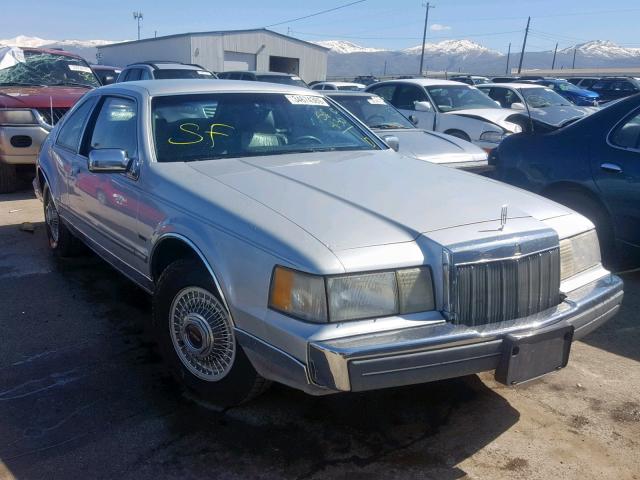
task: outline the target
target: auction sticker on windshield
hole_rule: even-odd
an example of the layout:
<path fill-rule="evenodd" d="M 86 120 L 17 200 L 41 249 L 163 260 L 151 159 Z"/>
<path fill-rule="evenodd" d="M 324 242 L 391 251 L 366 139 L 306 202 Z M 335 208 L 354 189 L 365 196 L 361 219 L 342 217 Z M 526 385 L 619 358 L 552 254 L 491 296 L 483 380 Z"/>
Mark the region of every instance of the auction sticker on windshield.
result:
<path fill-rule="evenodd" d="M 82 72 L 87 73 L 91 73 L 91 69 L 88 67 L 80 65 L 69 64 L 68 66 L 69 70 L 74 71 Z"/>
<path fill-rule="evenodd" d="M 385 103 L 384 99 L 379 97 L 370 97 L 367 99 L 368 103 L 376 105 L 384 105 Z"/>
<path fill-rule="evenodd" d="M 323 106 L 329 106 L 327 102 L 322 98 L 317 96 L 305 95 L 284 95 L 290 103 L 294 105 L 300 105 Z"/>

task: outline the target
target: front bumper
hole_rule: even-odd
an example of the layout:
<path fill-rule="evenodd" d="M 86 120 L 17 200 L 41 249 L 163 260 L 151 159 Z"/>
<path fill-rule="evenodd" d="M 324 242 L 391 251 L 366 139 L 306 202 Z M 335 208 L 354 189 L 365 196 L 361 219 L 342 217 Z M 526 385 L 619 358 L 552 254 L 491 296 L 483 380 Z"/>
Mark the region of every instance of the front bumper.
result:
<path fill-rule="evenodd" d="M 0 162 L 10 164 L 35 164 L 41 146 L 48 136 L 49 131 L 39 125 L 26 125 L 24 126 L 0 126 Z"/>
<path fill-rule="evenodd" d="M 575 328 L 574 339 L 579 339 L 605 322 L 618 312 L 623 298 L 623 282 L 615 275 L 608 275 L 569 293 L 561 304 L 553 308 L 508 325 L 485 325 L 483 330 L 473 327 L 452 329 L 452 325 L 446 322 L 425 326 L 367 335 L 361 335 L 334 340 L 308 343 L 307 377 L 313 386 L 331 391 L 362 391 L 421 383 L 467 375 L 496 369 L 502 354 L 502 341 L 508 333 L 534 333 L 571 325 Z"/>

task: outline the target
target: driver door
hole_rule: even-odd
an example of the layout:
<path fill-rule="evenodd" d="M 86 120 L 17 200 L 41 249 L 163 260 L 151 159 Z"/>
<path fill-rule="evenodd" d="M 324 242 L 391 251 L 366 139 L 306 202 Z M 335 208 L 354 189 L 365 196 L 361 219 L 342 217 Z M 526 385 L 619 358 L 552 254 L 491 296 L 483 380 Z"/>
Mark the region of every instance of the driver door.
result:
<path fill-rule="evenodd" d="M 391 103 L 406 116 L 414 115 L 418 119 L 417 127 L 426 130 L 435 130 L 436 126 L 436 113 L 432 104 L 423 88 L 419 86 L 410 84 L 399 84 L 396 89 Z M 428 102 L 431 106 L 430 111 L 416 110 L 416 102 Z"/>

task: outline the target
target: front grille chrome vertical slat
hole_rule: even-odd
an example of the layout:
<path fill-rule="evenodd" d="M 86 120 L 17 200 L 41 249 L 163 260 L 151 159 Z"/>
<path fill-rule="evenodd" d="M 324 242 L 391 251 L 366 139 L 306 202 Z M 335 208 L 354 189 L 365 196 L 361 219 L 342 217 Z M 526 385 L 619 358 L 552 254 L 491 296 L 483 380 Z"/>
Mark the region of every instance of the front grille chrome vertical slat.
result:
<path fill-rule="evenodd" d="M 45 122 L 52 127 L 56 125 L 60 119 L 64 116 L 69 109 L 67 108 L 39 108 L 37 110 L 40 115 Z"/>
<path fill-rule="evenodd" d="M 505 321 L 527 316 L 552 307 L 558 304 L 560 299 L 560 257 L 558 248 L 516 258 L 471 264 L 458 265 L 454 267 L 452 273 L 455 277 L 457 287 L 451 304 L 455 309 L 453 322 L 472 326 Z"/>

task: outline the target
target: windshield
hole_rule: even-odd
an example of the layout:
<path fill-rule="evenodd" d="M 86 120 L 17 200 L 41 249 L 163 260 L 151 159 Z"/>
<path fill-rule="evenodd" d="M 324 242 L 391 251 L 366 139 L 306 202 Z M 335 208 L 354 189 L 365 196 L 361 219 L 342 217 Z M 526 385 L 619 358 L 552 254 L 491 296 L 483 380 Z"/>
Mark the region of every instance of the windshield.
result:
<path fill-rule="evenodd" d="M 560 95 L 549 89 L 541 87 L 542 88 L 524 88 L 520 89 L 520 92 L 524 97 L 529 106 L 535 108 L 543 108 L 551 106 L 568 106 L 571 104 Z"/>
<path fill-rule="evenodd" d="M 331 105 L 322 97 L 314 95 L 300 95 L 241 93 L 182 95 L 158 97 L 153 100 L 152 109 L 156 153 L 159 162 L 175 162 L 294 153 L 345 150 L 373 150 L 381 148 L 374 138 L 347 116 Z"/>
<path fill-rule="evenodd" d="M 296 86 L 303 87 L 307 88 L 308 86 L 301 78 L 296 76 L 282 75 L 257 75 L 256 78 L 258 81 L 276 83 Z"/>
<path fill-rule="evenodd" d="M 66 85 L 75 85 L 91 87 L 99 87 L 100 83 L 87 63 L 82 59 L 64 55 L 17 49 L 13 49 L 12 56 L 12 62 L 8 62 L 11 66 L 0 69 L 0 85 L 30 85 L 43 86 Z"/>
<path fill-rule="evenodd" d="M 201 79 L 210 79 L 214 78 L 210 72 L 202 70 L 182 69 L 156 69 L 154 74 L 155 79 L 192 79 L 196 78 Z"/>
<path fill-rule="evenodd" d="M 475 88 L 461 85 L 452 85 L 450 86 L 435 86 L 427 87 L 427 90 L 430 94 L 438 108 L 442 112 L 447 112 L 468 109 L 500 108 L 495 102 Z"/>
<path fill-rule="evenodd" d="M 376 96 L 329 96 L 334 100 L 339 103 L 364 123 L 371 128 L 378 129 L 412 129 L 416 127 L 394 108 L 387 104 L 383 98 Z"/>
<path fill-rule="evenodd" d="M 579 88 L 572 84 L 568 82 L 557 82 L 555 85 L 559 90 L 564 91 L 568 91 L 577 93 L 581 93 L 582 89 Z"/>

